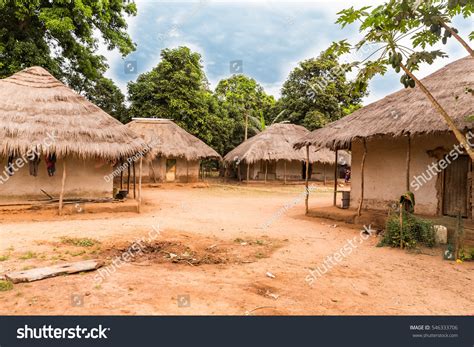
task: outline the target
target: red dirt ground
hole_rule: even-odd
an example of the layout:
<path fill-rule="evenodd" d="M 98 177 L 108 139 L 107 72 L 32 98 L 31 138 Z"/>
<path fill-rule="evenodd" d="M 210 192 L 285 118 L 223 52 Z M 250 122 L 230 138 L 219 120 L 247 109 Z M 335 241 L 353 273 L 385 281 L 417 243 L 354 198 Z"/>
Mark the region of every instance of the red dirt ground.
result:
<path fill-rule="evenodd" d="M 357 245 L 350 254 L 310 286 L 304 281 L 309 271 L 346 244 L 348 239 L 359 238 L 361 228 L 304 216 L 303 187 L 260 185 L 245 186 L 215 185 L 200 189 L 184 186 L 164 185 L 158 188 L 145 188 L 143 213 L 87 214 L 57 217 L 52 210 L 0 215 L 0 273 L 75 260 L 98 258 L 111 262 L 138 239 L 154 235 L 149 252 L 115 268 L 108 267 L 110 274 L 98 285 L 97 272 L 65 276 L 24 284 L 16 284 L 11 291 L 0 292 L 0 314 L 13 315 L 21 314 L 122 315 L 148 314 L 155 315 L 241 315 L 246 314 L 325 315 L 385 314 L 392 315 L 474 315 L 474 263 L 443 262 L 440 248 L 422 250 L 418 252 L 376 247 L 378 237 L 371 237 Z M 331 204 L 332 195 L 328 189 L 321 188 L 310 197 L 311 208 Z M 74 238 L 97 240 L 93 245 L 74 245 Z"/>

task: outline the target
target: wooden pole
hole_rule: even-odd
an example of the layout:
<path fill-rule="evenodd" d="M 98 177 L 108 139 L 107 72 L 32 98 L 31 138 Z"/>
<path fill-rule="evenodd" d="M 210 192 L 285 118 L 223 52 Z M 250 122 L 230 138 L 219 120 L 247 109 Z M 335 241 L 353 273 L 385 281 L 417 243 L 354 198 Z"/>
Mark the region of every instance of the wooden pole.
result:
<path fill-rule="evenodd" d="M 138 213 L 142 212 L 141 211 L 141 207 L 142 195 L 141 197 L 142 189 L 142 165 L 143 159 L 144 158 L 140 157 L 139 170 L 139 178 L 138 195 Z"/>
<path fill-rule="evenodd" d="M 287 181 L 287 162 L 288 161 L 284 160 L 284 182 L 286 185 Z"/>
<path fill-rule="evenodd" d="M 305 170 L 306 168 L 305 177 L 305 214 L 308 214 L 309 208 L 308 203 L 309 205 L 309 145 L 306 145 L 306 165 Z"/>
<path fill-rule="evenodd" d="M 323 163 L 323 177 L 324 185 L 325 187 L 327 182 L 326 173 L 326 163 Z"/>
<path fill-rule="evenodd" d="M 189 162 L 190 161 L 186 160 L 186 182 L 189 183 Z"/>
<path fill-rule="evenodd" d="M 120 190 L 123 190 L 123 161 L 120 161 Z"/>
<path fill-rule="evenodd" d="M 63 205 L 64 194 L 66 177 L 66 158 L 64 158 L 63 161 L 63 171 L 62 176 L 61 189 L 59 201 L 59 215 L 62 215 Z"/>
<path fill-rule="evenodd" d="M 133 198 L 136 199 L 136 174 L 135 161 L 133 161 L 133 190 Z"/>
<path fill-rule="evenodd" d="M 268 165 L 268 160 L 265 160 L 265 184 L 267 181 Z"/>
<path fill-rule="evenodd" d="M 361 215 L 361 211 L 363 203 L 364 197 L 364 170 L 365 162 L 367 151 L 367 146 L 365 138 L 364 137 L 363 142 L 364 151 L 361 164 L 361 187 L 360 185 L 361 191 L 361 197 L 359 203 L 357 214 L 359 216 Z"/>
<path fill-rule="evenodd" d="M 247 163 L 247 183 L 249 183 L 250 177 L 250 165 L 251 164 Z"/>
<path fill-rule="evenodd" d="M 399 215 L 400 233 L 400 247 L 401 249 L 405 248 L 403 246 L 403 205 L 404 204 L 400 203 L 399 208 Z"/>
<path fill-rule="evenodd" d="M 409 192 L 410 190 L 410 170 L 411 152 L 411 138 L 409 133 L 407 139 L 408 139 L 407 148 L 406 168 L 406 191 Z"/>
<path fill-rule="evenodd" d="M 130 188 L 130 180 L 131 170 L 130 163 L 131 162 L 127 161 L 128 165 L 127 166 L 128 173 L 127 178 L 127 195 L 129 194 Z"/>
<path fill-rule="evenodd" d="M 337 185 L 338 167 L 338 149 L 336 149 L 335 152 L 335 160 L 334 179 L 334 185 L 333 202 L 333 206 L 336 206 L 337 194 L 337 190 L 338 186 Z"/>

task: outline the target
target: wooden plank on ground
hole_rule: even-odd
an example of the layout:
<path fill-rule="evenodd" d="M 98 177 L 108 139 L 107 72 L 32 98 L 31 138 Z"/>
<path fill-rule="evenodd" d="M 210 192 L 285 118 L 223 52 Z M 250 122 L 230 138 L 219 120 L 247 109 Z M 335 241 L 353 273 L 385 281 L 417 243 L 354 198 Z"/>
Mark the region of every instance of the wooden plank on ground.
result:
<path fill-rule="evenodd" d="M 27 270 L 24 271 L 12 272 L 5 275 L 7 279 L 14 283 L 31 282 L 39 280 L 53 277 L 68 274 L 72 274 L 80 272 L 95 270 L 103 266 L 103 262 L 99 260 L 87 260 L 72 263 L 68 263 L 46 267 Z"/>

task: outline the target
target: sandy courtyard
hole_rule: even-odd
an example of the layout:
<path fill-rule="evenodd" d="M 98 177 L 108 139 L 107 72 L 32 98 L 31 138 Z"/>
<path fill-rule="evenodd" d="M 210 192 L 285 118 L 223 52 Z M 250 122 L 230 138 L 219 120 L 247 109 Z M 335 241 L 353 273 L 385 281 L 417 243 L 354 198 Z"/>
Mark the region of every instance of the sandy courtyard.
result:
<path fill-rule="evenodd" d="M 304 217 L 303 186 L 241 186 L 217 185 L 206 188 L 172 185 L 145 189 L 143 213 L 91 214 L 83 213 L 60 217 L 49 211 L 8 215 L 0 213 L 0 275 L 10 271 L 85 259 L 104 259 L 109 265 L 136 240 L 149 238 L 156 248 L 116 267 L 108 266 L 109 272 L 98 280 L 98 271 L 58 277 L 25 284 L 16 284 L 12 290 L 0 292 L 0 315 L 30 314 L 79 315 L 259 315 L 263 314 L 292 315 L 415 315 L 474 315 L 474 262 L 459 264 L 442 260 L 440 248 L 411 251 L 375 247 L 379 240 L 375 235 L 363 240 L 359 228 L 327 220 Z M 325 258 L 345 247 L 351 248 L 349 252 L 310 286 L 305 279 L 312 269 L 322 265 Z M 320 187 L 311 197 L 310 208 L 331 203 L 332 194 Z M 93 244 L 75 244 L 74 240 L 93 239 Z M 354 240 L 351 247 L 347 240 Z"/>

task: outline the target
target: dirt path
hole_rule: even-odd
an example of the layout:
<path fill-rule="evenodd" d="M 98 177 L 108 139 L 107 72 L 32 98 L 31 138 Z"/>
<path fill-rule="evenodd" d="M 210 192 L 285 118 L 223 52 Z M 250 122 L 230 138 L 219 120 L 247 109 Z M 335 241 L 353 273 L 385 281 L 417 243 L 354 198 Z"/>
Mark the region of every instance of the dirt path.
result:
<path fill-rule="evenodd" d="M 305 217 L 303 213 L 302 186 L 273 187 L 269 185 L 252 187 L 220 186 L 198 189 L 187 187 L 167 186 L 144 190 L 144 213 L 140 215 L 132 213 L 81 215 L 58 217 L 51 212 L 22 215 L 0 216 L 0 273 L 67 261 L 101 257 L 113 261 L 118 249 L 124 250 L 132 242 L 143 237 L 160 246 L 145 255 L 116 267 L 110 266 L 99 282 L 97 272 L 66 276 L 25 284 L 17 284 L 12 291 L 0 292 L 0 314 L 175 314 L 232 314 L 348 315 L 355 314 L 474 314 L 474 264 L 442 261 L 440 248 L 416 253 L 376 247 L 377 237 L 362 238 L 357 228 L 324 220 Z M 306 279 L 312 269 L 321 267 L 325 258 L 345 247 L 350 250 L 310 286 Z M 331 203 L 330 191 L 312 194 L 311 207 Z M 75 240 L 90 238 L 92 244 L 73 245 Z M 197 260 L 220 259 L 207 263 Z M 275 278 L 267 277 L 266 272 L 273 274 Z"/>

